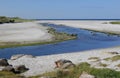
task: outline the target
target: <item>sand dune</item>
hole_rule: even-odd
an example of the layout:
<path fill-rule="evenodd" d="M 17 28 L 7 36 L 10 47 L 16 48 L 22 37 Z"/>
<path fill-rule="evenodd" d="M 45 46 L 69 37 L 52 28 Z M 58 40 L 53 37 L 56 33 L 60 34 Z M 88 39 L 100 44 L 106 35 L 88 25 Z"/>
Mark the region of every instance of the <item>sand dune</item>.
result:
<path fill-rule="evenodd" d="M 32 42 L 37 41 L 42 41 L 51 40 L 52 39 L 52 35 L 48 33 L 46 29 L 47 29 L 47 28 L 40 25 L 36 22 L 29 22 L 25 23 L 21 23 L 9 24 L 1 24 L 0 27 L 0 42 L 20 42 L 29 41 L 31 42 L 34 41 Z"/>

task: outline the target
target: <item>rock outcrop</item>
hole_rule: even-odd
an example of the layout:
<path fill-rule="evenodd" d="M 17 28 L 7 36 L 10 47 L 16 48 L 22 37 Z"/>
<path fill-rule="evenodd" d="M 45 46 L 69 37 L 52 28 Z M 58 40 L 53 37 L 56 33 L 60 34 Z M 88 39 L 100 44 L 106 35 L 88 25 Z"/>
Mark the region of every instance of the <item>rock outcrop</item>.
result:
<path fill-rule="evenodd" d="M 24 65 L 20 65 L 18 66 L 17 66 L 14 68 L 16 72 L 20 72 L 21 73 L 26 71 L 30 69 L 26 68 L 26 66 Z"/>
<path fill-rule="evenodd" d="M 66 69 L 72 67 L 74 67 L 76 65 L 74 64 L 69 60 L 64 59 L 60 59 L 60 60 L 55 61 L 56 67 L 54 68 Z"/>
<path fill-rule="evenodd" d="M 7 60 L 8 59 L 0 59 L 0 66 L 8 66 L 9 64 Z"/>
<path fill-rule="evenodd" d="M 15 70 L 12 65 L 8 65 L 10 66 L 6 66 L 6 67 L 1 70 L 3 71 L 11 72 L 15 73 Z"/>
<path fill-rule="evenodd" d="M 16 74 L 24 72 L 28 70 L 28 67 L 27 69 L 25 65 L 14 66 L 10 65 L 9 64 L 8 62 L 7 59 L 0 59 L 0 71 L 3 71 L 12 72 Z M 28 56 L 31 57 L 33 56 Z"/>

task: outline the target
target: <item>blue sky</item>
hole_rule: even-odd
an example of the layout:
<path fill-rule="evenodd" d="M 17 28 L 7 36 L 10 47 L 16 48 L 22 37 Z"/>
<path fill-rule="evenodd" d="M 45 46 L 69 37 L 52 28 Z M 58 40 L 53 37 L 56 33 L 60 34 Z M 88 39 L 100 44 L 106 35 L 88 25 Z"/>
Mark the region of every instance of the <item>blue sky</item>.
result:
<path fill-rule="evenodd" d="M 120 19 L 120 0 L 0 0 L 0 16 L 17 16 L 25 18 L 29 18 L 52 19 Z"/>

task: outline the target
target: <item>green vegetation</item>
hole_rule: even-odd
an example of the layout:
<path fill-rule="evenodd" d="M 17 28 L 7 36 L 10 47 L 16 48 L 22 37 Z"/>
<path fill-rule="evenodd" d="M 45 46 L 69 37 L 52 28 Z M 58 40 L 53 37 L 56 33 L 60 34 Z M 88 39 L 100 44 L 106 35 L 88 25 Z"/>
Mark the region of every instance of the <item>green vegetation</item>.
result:
<path fill-rule="evenodd" d="M 107 66 L 107 64 L 99 63 L 100 66 L 105 67 Z"/>
<path fill-rule="evenodd" d="M 94 60 L 94 62 L 100 61 L 99 57 L 91 57 L 87 59 L 90 60 Z"/>
<path fill-rule="evenodd" d="M 76 39 L 77 37 L 77 35 L 75 34 L 69 34 L 61 32 L 54 31 L 56 30 L 52 28 L 50 28 L 49 27 L 48 32 L 54 36 L 55 37 L 51 40 L 53 41 L 47 41 L 33 42 L 0 42 L 0 48 L 5 48 L 14 47 L 27 46 L 36 45 L 40 45 L 47 44 L 60 42 L 68 40 Z"/>
<path fill-rule="evenodd" d="M 52 34 L 53 36 L 54 34 L 54 40 L 56 41 L 60 41 L 58 40 L 62 41 L 67 40 L 76 39 L 77 35 L 78 34 L 69 34 L 62 32 L 58 32 L 54 29 L 53 28 L 49 28 L 48 31 L 48 33 Z"/>
<path fill-rule="evenodd" d="M 82 29 L 85 30 L 91 31 L 91 32 L 93 35 L 98 32 L 101 33 L 107 34 L 109 36 L 113 35 L 120 36 L 120 34 L 118 33 L 111 32 L 101 31 L 89 29 Z"/>
<path fill-rule="evenodd" d="M 13 73 L 9 72 L 0 71 L 0 78 L 25 78 L 25 77 L 17 75 Z"/>
<path fill-rule="evenodd" d="M 14 23 L 27 22 L 34 21 L 32 20 L 24 19 L 17 17 L 12 17 L 0 16 L 0 24 L 7 23 Z"/>
<path fill-rule="evenodd" d="M 91 57 L 87 59 L 90 60 L 95 60 L 93 59 L 97 60 L 100 58 L 98 57 Z"/>
<path fill-rule="evenodd" d="M 120 22 L 110 22 L 110 24 L 120 24 Z"/>
<path fill-rule="evenodd" d="M 117 55 L 112 57 L 106 58 L 103 60 L 109 61 L 109 60 L 113 61 L 117 61 L 120 60 L 120 55 Z"/>
<path fill-rule="evenodd" d="M 101 24 L 108 24 L 108 22 L 104 22 Z"/>
<path fill-rule="evenodd" d="M 47 77 L 56 78 L 79 78 L 79 76 L 83 73 L 81 72 L 86 72 L 90 74 L 95 76 L 97 78 L 120 78 L 120 72 L 113 70 L 105 68 L 101 69 L 103 68 L 99 69 L 91 67 L 89 66 L 91 65 L 85 62 L 83 63 L 81 63 L 75 67 L 66 72 L 62 70 L 57 71 L 53 72 L 46 73 L 42 75 L 31 77 L 29 78 L 38 78 L 43 76 Z"/>
<path fill-rule="evenodd" d="M 87 72 L 89 74 L 93 75 L 97 78 L 120 78 L 120 71 L 117 71 L 105 68 L 99 68 L 101 69 L 95 68 L 89 66 L 91 65 L 85 62 L 78 64 L 77 66 L 66 71 L 64 70 L 58 70 L 51 72 L 45 73 L 41 75 L 37 76 L 29 77 L 28 78 L 38 78 L 42 77 L 57 78 L 79 78 L 79 77 L 82 73 L 83 72 Z M 21 76 L 8 72 L 0 72 L 0 78 L 26 78 L 26 77 Z"/>

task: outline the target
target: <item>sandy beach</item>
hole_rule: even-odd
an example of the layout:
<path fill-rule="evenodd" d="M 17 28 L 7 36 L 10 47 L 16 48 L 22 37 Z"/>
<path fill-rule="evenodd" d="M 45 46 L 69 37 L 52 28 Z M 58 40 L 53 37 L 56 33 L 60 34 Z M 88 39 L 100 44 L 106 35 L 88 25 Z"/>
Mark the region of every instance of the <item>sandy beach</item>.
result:
<path fill-rule="evenodd" d="M 111 33 L 120 34 L 120 30 L 118 29 L 120 29 L 120 25 L 114 24 L 112 24 L 108 23 L 112 21 L 59 21 L 55 20 L 57 21 L 40 21 L 42 22 L 46 22 L 55 24 L 59 25 L 63 25 L 72 27 L 85 29 L 92 30 L 96 31 L 105 32 Z M 108 24 L 105 24 L 106 23 Z"/>
<path fill-rule="evenodd" d="M 120 55 L 120 47 L 115 47 L 111 48 L 103 49 L 92 50 L 81 52 L 76 52 L 61 54 L 54 55 L 42 56 L 38 56 L 33 58 L 25 56 L 22 57 L 15 60 L 9 60 L 9 63 L 13 65 L 13 66 L 20 65 L 24 65 L 30 69 L 27 72 L 23 73 L 22 74 L 22 75 L 29 76 L 34 76 L 47 72 L 53 71 L 55 67 L 54 61 L 55 62 L 57 60 L 62 59 L 66 59 L 71 60 L 74 64 L 78 64 L 82 62 L 87 62 L 91 64 L 91 66 L 98 68 L 103 68 L 105 67 L 103 67 L 99 65 L 100 63 L 107 64 L 107 66 L 105 68 L 116 69 L 114 70 L 120 71 L 120 68 L 116 66 L 120 63 L 120 60 L 116 61 L 112 62 L 114 61 L 109 61 L 103 60 L 106 58 L 115 56 L 116 54 L 112 54 L 109 52 L 115 52 L 119 53 L 117 55 Z M 88 29 L 102 31 L 107 32 L 111 32 L 111 31 L 116 33 L 120 33 L 120 29 L 119 31 L 120 25 L 104 24 L 103 25 L 103 21 L 38 21 L 41 23 L 45 23 L 47 22 L 57 24 L 62 24 L 73 27 Z M 89 58 L 93 57 L 98 57 L 99 59 L 100 60 L 95 62 L 94 58 L 93 60 L 89 60 Z"/>
<path fill-rule="evenodd" d="M 0 0 L 0 7 L 1 10 L 0 15 L 0 78 L 120 78 L 120 9 L 119 11 L 120 5 L 120 0 Z"/>
<path fill-rule="evenodd" d="M 24 65 L 30 69 L 27 72 L 23 73 L 22 74 L 22 75 L 27 76 L 34 76 L 45 73 L 46 72 L 54 71 L 55 69 L 54 70 L 55 66 L 55 63 L 53 63 L 57 60 L 62 59 L 66 59 L 71 60 L 74 64 L 78 64 L 82 62 L 87 62 L 91 64 L 91 66 L 98 68 L 104 68 L 103 66 L 99 66 L 99 63 L 107 64 L 107 66 L 108 67 L 104 67 L 106 68 L 114 69 L 118 71 L 120 71 L 120 68 L 116 66 L 120 63 L 120 60 L 112 62 L 113 61 L 107 61 L 103 59 L 110 57 L 117 55 L 116 54 L 112 54 L 109 52 L 116 52 L 120 53 L 120 49 L 119 49 L 120 47 L 113 47 L 115 48 L 111 48 L 103 49 L 93 50 L 81 52 L 70 53 L 62 54 L 52 55 L 44 56 L 40 56 L 32 58 L 30 57 L 24 56 L 15 60 L 9 60 L 9 63 L 13 65 L 14 66 L 20 65 Z M 97 61 L 94 60 L 96 59 L 90 60 L 88 59 L 92 57 L 97 57 L 101 60 Z"/>
<path fill-rule="evenodd" d="M 29 42 L 44 41 L 48 41 L 52 39 L 52 35 L 48 33 L 47 28 L 48 27 L 44 27 L 39 24 L 36 22 L 28 22 L 24 23 L 17 23 L 11 24 L 13 23 L 9 24 L 0 24 L 0 42 Z"/>

